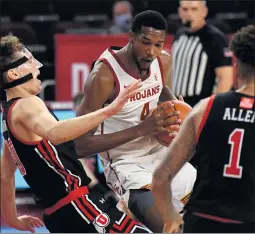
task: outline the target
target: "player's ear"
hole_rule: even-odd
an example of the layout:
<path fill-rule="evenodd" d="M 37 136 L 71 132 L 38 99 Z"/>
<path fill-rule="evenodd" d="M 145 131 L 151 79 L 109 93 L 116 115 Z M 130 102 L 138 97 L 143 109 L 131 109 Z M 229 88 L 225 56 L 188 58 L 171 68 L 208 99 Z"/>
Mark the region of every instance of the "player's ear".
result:
<path fill-rule="evenodd" d="M 135 37 L 135 33 L 130 30 L 128 33 L 129 38 L 129 42 L 132 44 L 134 41 Z"/>
<path fill-rule="evenodd" d="M 10 81 L 12 81 L 16 80 L 20 77 L 16 69 L 11 69 L 7 71 L 7 75 L 8 75 Z"/>

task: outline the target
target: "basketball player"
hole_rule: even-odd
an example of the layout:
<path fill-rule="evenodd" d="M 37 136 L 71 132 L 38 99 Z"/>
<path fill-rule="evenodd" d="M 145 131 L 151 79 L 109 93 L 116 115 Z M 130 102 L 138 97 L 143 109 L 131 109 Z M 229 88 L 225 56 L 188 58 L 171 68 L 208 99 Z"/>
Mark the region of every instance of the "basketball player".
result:
<path fill-rule="evenodd" d="M 91 180 L 86 174 L 81 164 L 78 160 L 72 140 L 96 126 L 110 116 L 118 112 L 129 98 L 133 96 L 141 85 L 140 81 L 133 82 L 129 88 L 119 94 L 117 98 L 107 107 L 87 115 L 62 121 L 58 121 L 54 115 L 36 95 L 41 91 L 41 83 L 36 77 L 40 74 L 39 69 L 42 65 L 15 36 L 10 35 L 0 38 L 0 55 L 1 83 L 6 90 L 7 102 L 3 104 L 3 119 L 2 123 L 5 142 L 4 150 L 1 159 L 1 207 L 2 213 L 9 226 L 23 231 L 28 230 L 34 232 L 34 228 L 43 225 L 41 221 L 34 217 L 28 216 L 17 217 L 15 202 L 14 174 L 17 166 L 36 197 L 35 201 L 44 208 L 44 222 L 48 230 L 55 233 L 108 232 L 149 232 L 149 230 L 118 210 L 113 202 L 112 197 L 102 191 L 100 186 L 96 185 L 89 191 L 88 186 Z"/>
<path fill-rule="evenodd" d="M 175 213 L 171 200 L 171 192 L 168 187 L 169 181 L 173 179 L 176 174 L 182 167 L 194 154 L 199 158 L 198 173 L 197 179 L 189 201 L 185 208 L 186 212 L 184 215 L 184 232 L 187 233 L 237 233 L 243 233 L 244 232 L 255 233 L 255 146 L 254 144 L 255 134 L 255 30 L 254 24 L 243 28 L 235 34 L 229 47 L 237 58 L 237 66 L 240 82 L 243 86 L 235 91 L 217 95 L 201 101 L 193 110 L 183 124 L 178 135 L 171 145 L 167 156 L 157 169 L 155 170 L 152 189 L 158 207 L 165 222 L 165 232 L 172 232 L 181 222 L 179 215 Z"/>
<path fill-rule="evenodd" d="M 150 190 L 153 170 L 161 160 L 162 154 L 168 149 L 156 141 L 153 136 L 156 133 L 167 129 L 157 126 L 161 123 L 157 119 L 163 111 L 157 107 L 158 102 L 175 99 L 168 87 L 170 74 L 170 55 L 163 51 L 166 34 L 167 24 L 164 18 L 160 13 L 148 10 L 136 15 L 133 21 L 128 44 L 122 48 L 113 47 L 108 49 L 100 56 L 86 82 L 84 90 L 84 97 L 78 111 L 80 115 L 94 111 L 104 106 L 108 106 L 116 95 L 126 89 L 134 80 L 141 79 L 144 86 L 139 89 L 136 95 L 129 100 L 120 112 L 110 118 L 99 126 L 95 135 L 95 129 L 89 133 L 75 140 L 76 150 L 80 157 L 85 157 L 98 152 L 104 165 L 104 171 L 108 185 L 122 197 L 125 204 L 137 218 L 154 232 L 161 232 L 163 228 L 163 223 L 158 212 L 155 207 L 153 198 Z M 196 175 L 196 171 L 188 162 L 179 174 L 173 187 L 175 193 L 174 200 L 177 209 L 181 212 L 188 195 L 191 191 Z M 181 123 L 170 117 L 167 122 L 168 125 Z M 173 112 L 164 118 L 177 115 L 177 112 Z M 148 115 L 155 107 L 156 111 Z M 169 133 L 174 137 L 177 133 Z M 154 121 L 147 122 L 148 118 Z"/>

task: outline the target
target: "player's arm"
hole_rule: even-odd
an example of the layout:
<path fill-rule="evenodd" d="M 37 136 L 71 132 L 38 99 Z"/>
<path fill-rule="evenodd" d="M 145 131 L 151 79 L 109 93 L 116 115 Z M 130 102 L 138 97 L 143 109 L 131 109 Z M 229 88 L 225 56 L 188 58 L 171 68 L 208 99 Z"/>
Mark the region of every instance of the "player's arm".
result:
<path fill-rule="evenodd" d="M 163 89 L 159 99 L 160 102 L 162 102 L 170 100 L 177 99 L 172 92 L 170 88 L 171 86 L 171 57 L 167 52 L 163 51 L 160 56 L 159 58 L 162 66 L 163 78 Z"/>
<path fill-rule="evenodd" d="M 155 171 L 153 176 L 152 189 L 157 207 L 165 221 L 169 220 L 173 220 L 178 216 L 174 209 L 172 202 L 172 195 L 171 186 L 168 185 L 174 177 L 183 166 L 187 162 L 192 158 L 195 152 L 197 134 L 200 123 L 208 102 L 208 99 L 205 99 L 195 106 L 183 123 L 178 134 L 171 144 L 169 149 L 164 159 Z"/>
<path fill-rule="evenodd" d="M 28 97 L 23 99 L 18 102 L 14 108 L 19 108 L 16 113 L 23 113 L 18 115 L 17 120 L 20 123 L 28 129 L 28 131 L 32 132 L 41 137 L 50 140 L 54 144 L 60 144 L 64 142 L 72 140 L 78 137 L 99 125 L 101 123 L 106 119 L 119 111 L 130 97 L 136 94 L 136 89 L 141 86 L 140 81 L 133 84 L 129 87 L 113 101 L 111 105 L 102 109 L 96 111 L 82 116 L 70 119 L 58 121 L 51 115 L 43 101 L 39 98 L 35 96 Z"/>
<path fill-rule="evenodd" d="M 14 227 L 16 222 L 17 222 L 17 214 L 15 198 L 15 172 L 17 167 L 13 160 L 9 151 L 5 143 L 4 145 L 3 154 L 1 158 L 1 211 L 4 218 L 9 226 Z"/>
<path fill-rule="evenodd" d="M 84 91 L 84 96 L 78 109 L 77 115 L 79 116 L 90 113 L 99 109 L 109 100 L 111 99 L 115 89 L 115 85 L 114 78 L 111 72 L 105 64 L 102 62 L 95 66 L 88 78 L 85 84 Z M 142 126 L 143 122 L 141 124 L 127 129 L 109 134 L 94 135 L 97 127 L 86 134 L 74 140 L 77 154 L 81 157 L 86 157 L 96 153 L 105 151 L 119 146 L 144 135 L 148 134 L 148 129 Z"/>
<path fill-rule="evenodd" d="M 44 226 L 43 222 L 39 218 L 35 217 L 29 215 L 17 216 L 17 213 L 15 197 L 15 172 L 17 167 L 13 160 L 10 152 L 4 143 L 3 155 L 1 157 L 1 212 L 3 216 L 6 221 L 8 226 L 19 230 L 26 231 L 35 232 L 34 227 L 40 227 Z"/>

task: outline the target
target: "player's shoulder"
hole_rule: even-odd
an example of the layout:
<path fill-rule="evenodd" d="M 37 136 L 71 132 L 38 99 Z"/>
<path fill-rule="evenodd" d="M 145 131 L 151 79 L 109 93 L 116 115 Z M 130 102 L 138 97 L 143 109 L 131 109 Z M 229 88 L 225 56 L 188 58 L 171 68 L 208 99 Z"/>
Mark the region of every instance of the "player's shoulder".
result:
<path fill-rule="evenodd" d="M 215 97 L 215 95 L 212 95 L 212 96 L 205 98 L 201 100 L 195 105 L 190 113 L 190 118 L 194 119 L 194 120 L 198 118 L 199 118 L 204 115 L 207 108 L 210 102 L 211 102 L 211 105 Z"/>
<path fill-rule="evenodd" d="M 45 104 L 42 99 L 34 95 L 30 95 L 30 96 L 19 99 L 19 100 L 16 105 L 17 107 L 21 108 L 30 109 L 39 105 L 41 105 L 45 106 Z"/>
<path fill-rule="evenodd" d="M 205 111 L 205 110 L 207 107 L 210 101 L 212 102 L 215 97 L 215 95 L 212 95 L 212 96 L 205 98 L 201 100 L 194 106 L 193 110 L 195 113 L 198 112 Z"/>
<path fill-rule="evenodd" d="M 89 92 L 87 91 L 91 89 L 91 87 L 98 89 L 105 90 L 107 86 L 108 87 L 114 87 L 115 79 L 115 75 L 114 71 L 111 67 L 107 62 L 108 61 L 100 60 L 94 66 L 92 70 L 87 78 L 85 83 L 84 86 L 84 92 Z"/>
<path fill-rule="evenodd" d="M 25 97 L 18 100 L 14 107 L 12 111 L 12 114 L 17 120 L 20 119 L 26 120 L 26 117 L 31 113 L 35 111 L 42 110 L 46 110 L 47 108 L 44 102 L 38 97 L 34 95 L 30 95 L 32 96 Z"/>

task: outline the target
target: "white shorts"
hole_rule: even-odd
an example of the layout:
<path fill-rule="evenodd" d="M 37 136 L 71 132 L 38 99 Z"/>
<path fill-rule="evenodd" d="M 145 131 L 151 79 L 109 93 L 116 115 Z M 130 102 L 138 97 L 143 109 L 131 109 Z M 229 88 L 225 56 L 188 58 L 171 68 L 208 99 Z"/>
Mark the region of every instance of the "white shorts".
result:
<path fill-rule="evenodd" d="M 143 159 L 143 164 L 136 162 L 127 160 L 123 160 L 115 164 L 109 164 L 105 165 L 104 172 L 106 177 L 106 181 L 109 186 L 118 194 L 124 199 L 125 203 L 128 204 L 129 196 L 129 190 L 132 189 L 151 188 L 152 178 L 154 169 L 155 169 L 160 161 L 158 158 L 154 161 L 153 165 L 151 164 L 144 165 L 144 157 Z M 196 170 L 190 163 L 186 163 L 183 167 L 177 174 L 173 180 L 171 186 L 172 186 L 173 200 L 173 204 L 175 205 L 176 211 L 181 212 L 188 199 L 193 187 L 194 183 L 196 179 Z"/>

